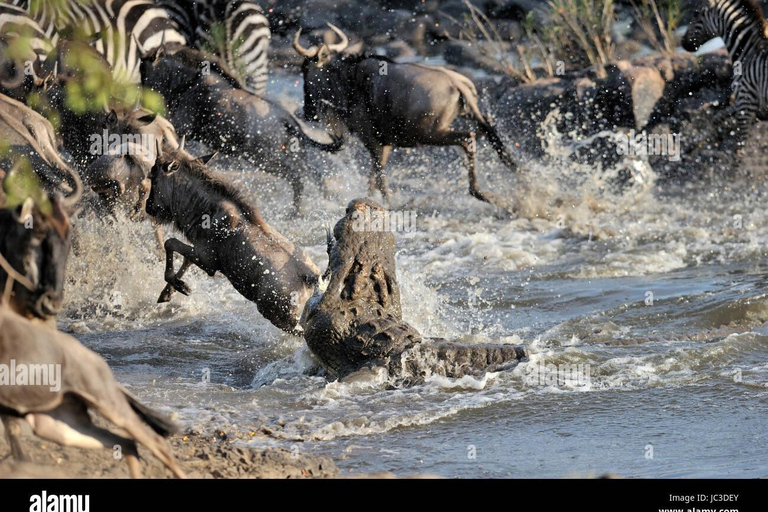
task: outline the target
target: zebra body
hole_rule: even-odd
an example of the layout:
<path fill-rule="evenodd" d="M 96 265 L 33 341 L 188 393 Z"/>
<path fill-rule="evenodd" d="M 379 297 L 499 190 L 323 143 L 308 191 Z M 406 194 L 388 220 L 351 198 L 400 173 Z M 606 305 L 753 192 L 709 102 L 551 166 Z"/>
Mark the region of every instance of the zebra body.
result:
<path fill-rule="evenodd" d="M 55 45 L 62 30 L 69 28 L 78 28 L 84 31 L 86 36 L 101 36 L 92 43 L 96 50 L 104 56 L 111 66 L 116 79 L 140 83 L 139 69 L 142 51 L 148 52 L 157 49 L 162 43 L 186 45 L 186 39 L 166 11 L 148 0 L 5 0 L 28 11 Z"/>
<path fill-rule="evenodd" d="M 187 37 L 190 44 L 200 49 L 212 51 L 225 60 L 232 71 L 243 78 L 247 89 L 261 95 L 266 91 L 268 58 L 267 53 L 271 34 L 268 21 L 259 5 L 247 0 L 160 0 L 158 4 L 165 8 Z"/>
<path fill-rule="evenodd" d="M 733 104 L 717 115 L 713 124 L 718 125 L 731 119 L 735 119 L 737 140 L 740 144 L 746 137 L 749 130 L 757 119 L 768 119 L 768 30 L 760 5 L 753 0 L 701 0 L 693 20 L 689 25 L 682 42 L 684 49 L 695 52 L 704 42 L 716 37 L 722 38 L 728 51 L 734 70 L 733 92 L 734 98 Z"/>

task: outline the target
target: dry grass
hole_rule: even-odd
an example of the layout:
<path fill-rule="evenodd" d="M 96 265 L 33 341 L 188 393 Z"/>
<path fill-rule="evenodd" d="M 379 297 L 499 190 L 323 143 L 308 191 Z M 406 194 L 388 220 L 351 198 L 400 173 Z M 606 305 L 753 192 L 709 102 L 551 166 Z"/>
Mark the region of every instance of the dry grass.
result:
<path fill-rule="evenodd" d="M 682 15 L 682 0 L 640 0 L 639 6 L 635 1 L 631 0 L 635 19 L 645 34 L 650 44 L 659 52 L 668 55 L 674 54 L 677 41 L 676 31 L 679 25 Z"/>
<path fill-rule="evenodd" d="M 547 39 L 555 48 L 559 58 L 570 63 L 570 68 L 580 68 L 592 64 L 599 78 L 603 78 L 606 74 L 604 66 L 612 60 L 614 49 L 611 31 L 615 16 L 613 0 L 549 0 L 549 5 L 551 9 L 552 23 L 547 32 Z"/>
<path fill-rule="evenodd" d="M 524 83 L 529 83 L 537 79 L 533 64 L 537 58 L 543 65 L 548 76 L 553 76 L 555 72 L 554 63 L 550 52 L 542 40 L 537 34 L 533 14 L 529 13 L 522 27 L 527 42 L 509 40 L 502 36 L 487 15 L 468 0 L 463 0 L 468 9 L 465 19 L 466 28 L 460 31 L 458 40 L 469 42 L 483 55 L 497 61 L 498 69 L 514 79 Z M 463 24 L 449 15 L 442 13 L 442 15 L 459 25 Z M 449 39 L 456 39 L 446 34 Z"/>

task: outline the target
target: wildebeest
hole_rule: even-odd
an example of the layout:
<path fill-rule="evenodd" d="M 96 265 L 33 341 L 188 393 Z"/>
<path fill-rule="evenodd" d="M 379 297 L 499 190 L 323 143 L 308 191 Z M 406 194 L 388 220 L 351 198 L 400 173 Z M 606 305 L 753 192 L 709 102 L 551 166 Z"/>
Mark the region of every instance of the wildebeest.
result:
<path fill-rule="evenodd" d="M 150 110 L 136 105 L 126 105 L 122 102 L 112 103 L 100 88 L 83 94 L 93 103 L 86 108 L 74 109 L 68 102 L 69 87 L 75 87 L 82 91 L 82 84 L 90 80 L 103 81 L 104 88 L 110 91 L 114 84 L 107 60 L 84 42 L 61 40 L 46 62 L 46 68 L 54 70 L 39 90 L 41 108 L 57 113 L 64 147 L 72 156 L 74 163 L 80 171 L 86 187 L 96 193 L 100 201 L 97 209 L 113 214 L 119 208 L 126 209 L 133 220 L 139 220 L 143 214 L 143 202 L 148 193 L 148 173 L 155 161 L 156 142 L 176 148 L 179 144 L 174 128 L 166 119 Z M 155 234 L 162 246 L 162 233 L 156 225 Z"/>
<path fill-rule="evenodd" d="M 145 108 L 138 107 L 133 109 L 93 113 L 89 117 L 94 126 L 102 125 L 101 133 L 80 133 L 82 142 L 73 142 L 73 146 L 81 148 L 72 150 L 76 154 L 83 152 L 89 155 L 86 160 L 88 164 L 83 171 L 83 182 L 100 196 L 110 211 L 114 211 L 118 205 L 128 208 L 133 218 L 137 218 L 143 211 L 143 200 L 148 192 L 149 183 L 148 176 L 157 156 L 156 152 L 158 145 L 178 148 L 180 144 L 173 126 L 164 118 Z"/>
<path fill-rule="evenodd" d="M 372 191 L 378 189 L 386 200 L 390 196 L 383 170 L 393 147 L 440 146 L 462 146 L 468 160 L 469 191 L 472 196 L 493 204 L 502 205 L 506 203 L 502 198 L 479 189 L 476 170 L 475 132 L 454 130 L 451 126 L 458 115 L 473 119 L 478 128 L 486 135 L 503 162 L 512 170 L 518 168 L 496 130 L 479 110 L 477 91 L 471 80 L 461 74 L 442 67 L 433 67 L 410 63 L 397 63 L 383 57 L 347 54 L 341 53 L 348 47 L 348 38 L 339 28 L 328 24 L 342 42 L 304 48 L 299 41 L 301 30 L 297 31 L 294 38 L 294 50 L 305 58 L 302 68 L 304 80 L 304 113 L 306 120 L 317 119 L 325 122 L 338 135 L 345 128 L 359 137 L 374 159 L 369 183 Z"/>
<path fill-rule="evenodd" d="M 243 90 L 222 61 L 215 57 L 190 48 L 182 48 L 171 54 L 161 49 L 143 58 L 141 69 L 142 83 L 165 97 L 169 119 L 179 134 L 198 141 L 223 154 L 240 157 L 275 175 L 283 177 L 289 181 L 293 189 L 295 211 L 299 210 L 303 188 L 302 179 L 311 174 L 306 167 L 305 146 L 312 146 L 328 152 L 337 151 L 342 145 L 340 139 L 327 143 L 318 142 L 306 134 L 298 120 L 280 105 Z"/>
<path fill-rule="evenodd" d="M 62 160 L 56 148 L 56 139 L 51 125 L 40 115 L 14 100 L 0 94 L 0 133 L 6 135 L 11 149 L 3 158 L 12 160 L 13 167 L 2 183 L 16 203 L 7 205 L 4 193 L 0 199 L 0 251 L 18 273 L 33 286 L 32 292 L 21 286 L 15 286 L 12 291 L 11 307 L 20 314 L 48 321 L 57 314 L 61 306 L 63 295 L 64 273 L 71 242 L 69 218 L 82 194 L 82 184 L 78 174 Z M 31 191 L 30 186 L 37 186 L 36 180 L 22 173 L 27 170 L 44 178 L 45 190 Z M 8 274 L 8 269 L 0 269 L 0 285 L 5 285 Z M 56 192 L 57 188 L 73 192 L 66 198 L 62 198 Z M 49 173 L 54 168 L 57 175 Z"/>
<path fill-rule="evenodd" d="M 318 269 L 302 250 L 289 241 L 267 223 L 256 209 L 233 187 L 211 173 L 206 167 L 207 158 L 195 159 L 173 149 L 162 152 L 150 174 L 151 186 L 146 205 L 146 212 L 162 224 L 174 224 L 193 245 L 188 245 L 173 237 L 165 242 L 166 258 L 165 279 L 168 284 L 162 293 L 158 302 L 169 301 L 173 289 L 188 295 L 191 289 L 180 279 L 193 263 L 212 276 L 218 271 L 225 275 L 239 293 L 256 304 L 260 313 L 274 325 L 288 332 L 295 333 L 305 303 L 312 293 L 319 276 Z M 183 255 L 184 261 L 178 272 L 174 272 L 173 261 L 174 252 Z"/>
<path fill-rule="evenodd" d="M 133 478 L 140 478 L 141 472 L 137 443 L 146 446 L 176 477 L 185 478 L 184 474 L 177 464 L 167 443 L 163 438 L 177 431 L 172 422 L 144 405 L 116 381 L 105 360 L 70 336 L 31 322 L 8 309 L 4 304 L 0 304 L 0 363 L 7 368 L 28 368 L 25 382 L 0 384 L 0 410 L 13 457 L 23 461 L 24 456 L 15 422 L 26 421 L 38 437 L 64 445 L 90 449 L 103 448 L 113 451 L 119 446 Z M 88 411 L 93 410 L 120 429 L 120 435 L 94 425 Z M 14 418 L 14 422 L 8 422 L 6 418 Z"/>
<path fill-rule="evenodd" d="M 14 271 L 25 279 L 30 286 L 31 290 L 17 282 L 13 285 L 9 307 L 23 316 L 51 322 L 61 309 L 63 300 L 66 265 L 71 245 L 71 232 L 69 218 L 64 201 L 57 196 L 53 196 L 48 203 L 49 212 L 46 212 L 29 197 L 16 208 L 0 208 L 0 252 Z M 0 286 L 5 287 L 9 269 L 0 268 Z"/>

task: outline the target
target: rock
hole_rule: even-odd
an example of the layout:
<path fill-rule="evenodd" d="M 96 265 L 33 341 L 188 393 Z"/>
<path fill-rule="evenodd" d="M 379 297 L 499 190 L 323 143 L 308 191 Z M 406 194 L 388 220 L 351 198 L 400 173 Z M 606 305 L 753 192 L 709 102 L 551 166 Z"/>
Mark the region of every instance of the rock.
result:
<path fill-rule="evenodd" d="M 667 83 L 658 68 L 639 66 L 633 66 L 619 75 L 618 79 L 623 85 L 617 85 L 616 89 L 624 92 L 629 102 L 623 105 L 631 105 L 632 112 L 634 119 L 634 128 L 640 130 L 647 124 L 658 102 L 663 96 Z"/>
<path fill-rule="evenodd" d="M 490 84 L 489 89 L 498 99 L 492 99 L 486 104 L 495 115 L 500 130 L 506 139 L 513 140 L 520 149 L 534 158 L 546 157 L 540 136 L 553 130 L 582 140 L 570 158 L 592 164 L 599 159 L 605 168 L 615 165 L 623 157 L 611 148 L 611 139 L 602 136 L 588 139 L 603 130 L 614 133 L 621 129 L 660 133 L 683 134 L 682 148 L 686 138 L 707 137 L 702 133 L 703 119 L 715 115 L 702 109 L 714 111 L 729 104 L 731 69 L 725 53 L 697 57 L 687 54 L 677 54 L 671 57 L 657 54 L 628 61 L 618 61 L 607 67 L 608 77 L 599 81 L 592 69 L 509 88 L 508 82 L 503 86 Z M 663 156 L 648 158 L 651 164 L 662 177 L 691 175 L 701 166 L 690 159 L 672 160 Z M 542 123 L 557 108 L 560 115 L 551 119 L 553 124 L 540 134 Z"/>
<path fill-rule="evenodd" d="M 487 47 L 487 43 L 483 42 L 473 43 L 466 41 L 452 41 L 446 41 L 443 45 L 443 53 L 446 63 L 458 66 L 465 66 L 484 69 L 493 73 L 503 73 L 503 66 L 500 61 L 482 50 L 482 48 Z"/>
<path fill-rule="evenodd" d="M 381 47 L 376 48 L 374 52 L 379 55 L 383 55 L 396 61 L 404 61 L 413 60 L 417 57 L 416 53 L 405 41 L 398 39 L 399 40 L 392 41 Z"/>

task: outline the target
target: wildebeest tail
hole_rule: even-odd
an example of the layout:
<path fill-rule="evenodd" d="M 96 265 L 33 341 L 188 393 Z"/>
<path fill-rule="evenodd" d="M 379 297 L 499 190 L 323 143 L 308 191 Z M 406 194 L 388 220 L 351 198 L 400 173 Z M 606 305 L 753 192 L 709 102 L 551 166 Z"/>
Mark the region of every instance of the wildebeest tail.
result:
<path fill-rule="evenodd" d="M 483 121 L 479 121 L 479 126 L 488 138 L 488 139 L 492 146 L 499 156 L 503 163 L 513 171 L 517 170 L 517 164 L 507 149 L 500 137 L 495 127 L 488 123 Z"/>
<path fill-rule="evenodd" d="M 168 418 L 155 411 L 141 403 L 137 398 L 120 385 L 121 390 L 125 396 L 134 412 L 153 430 L 158 434 L 164 437 L 168 437 L 174 434 L 178 431 L 178 426 Z"/>
<path fill-rule="evenodd" d="M 286 122 L 286 128 L 289 134 L 293 135 L 310 145 L 326 152 L 337 152 L 343 147 L 343 138 L 332 134 L 330 135 L 333 141 L 330 143 L 325 143 L 317 141 L 304 132 L 300 124 L 293 118 Z"/>
<path fill-rule="evenodd" d="M 494 126 L 489 123 L 486 118 L 479 110 L 477 94 L 473 84 L 465 77 L 458 75 L 465 80 L 456 80 L 455 83 L 460 92 L 464 106 L 468 109 L 477 122 L 482 131 L 487 137 L 492 146 L 499 156 L 503 163 L 513 171 L 517 170 L 517 163 L 510 154 Z"/>

